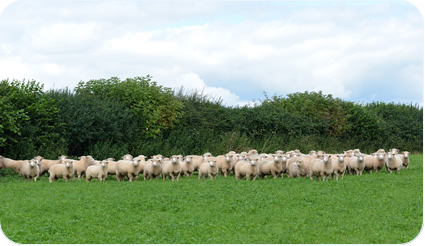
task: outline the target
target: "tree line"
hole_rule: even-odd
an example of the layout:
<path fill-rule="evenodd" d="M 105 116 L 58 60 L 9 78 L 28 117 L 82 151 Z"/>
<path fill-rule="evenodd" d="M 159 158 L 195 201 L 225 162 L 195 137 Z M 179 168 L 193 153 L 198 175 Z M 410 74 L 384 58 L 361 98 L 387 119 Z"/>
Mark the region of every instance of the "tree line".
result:
<path fill-rule="evenodd" d="M 43 84 L 36 81 L 2 80 L 0 84 L 0 155 L 16 159 L 28 159 L 38 155 L 53 159 L 63 154 L 73 157 L 90 154 L 97 159 L 112 157 L 118 159 L 126 153 L 150 155 L 161 154 L 168 156 L 175 154 L 199 154 L 210 152 L 215 155 L 225 153 L 231 150 L 238 152 L 256 148 L 259 152 L 272 152 L 279 149 L 284 150 L 298 149 L 302 152 L 313 150 L 324 150 L 337 153 L 349 149 L 358 148 L 365 153 L 373 152 L 380 148 L 388 149 L 393 147 L 412 152 L 422 152 L 423 108 L 418 105 L 376 102 L 368 103 L 358 103 L 347 101 L 319 92 L 300 92 L 282 96 L 267 96 L 247 106 L 225 106 L 220 99 L 206 95 L 199 91 L 190 91 L 183 88 L 175 90 L 161 86 L 149 76 L 123 79 L 115 78 L 80 81 L 73 91 L 67 88 L 44 91 Z"/>

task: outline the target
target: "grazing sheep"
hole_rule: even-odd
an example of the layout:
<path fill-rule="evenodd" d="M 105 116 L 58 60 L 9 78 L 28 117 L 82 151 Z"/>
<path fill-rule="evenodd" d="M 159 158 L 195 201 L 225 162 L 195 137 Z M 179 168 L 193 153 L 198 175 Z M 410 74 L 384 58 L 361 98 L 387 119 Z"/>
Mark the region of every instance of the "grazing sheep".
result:
<path fill-rule="evenodd" d="M 144 180 L 156 178 L 160 176 L 162 172 L 162 163 L 161 165 L 162 159 L 159 159 L 155 158 L 153 159 L 149 159 L 146 163 L 144 167 Z"/>
<path fill-rule="evenodd" d="M 137 178 L 140 171 L 140 160 L 134 160 L 130 161 L 126 160 L 120 160 L 115 164 L 116 174 L 117 179 L 119 182 L 124 181 L 124 177 L 128 177 L 128 181 L 131 182 Z"/>
<path fill-rule="evenodd" d="M 385 164 L 385 154 L 381 153 L 375 153 L 375 155 L 366 155 L 364 158 L 365 166 L 365 170 L 370 173 L 371 173 L 374 171 L 378 172 L 382 169 Z"/>
<path fill-rule="evenodd" d="M 218 168 L 222 175 L 224 175 L 226 178 L 228 174 L 230 174 L 232 167 L 232 159 L 233 155 L 229 154 L 225 154 L 227 155 L 220 155 L 216 157 L 216 163 Z"/>
<path fill-rule="evenodd" d="M 75 176 L 76 174 L 79 180 L 84 175 L 87 168 L 90 164 L 90 158 L 89 158 L 86 156 L 85 156 L 78 157 L 79 161 L 77 161 L 73 160 L 74 174 Z"/>
<path fill-rule="evenodd" d="M 46 172 L 47 173 L 51 166 L 55 164 L 60 164 L 64 162 L 68 157 L 64 155 L 58 157 L 58 160 L 52 160 L 44 159 L 44 158 L 40 156 L 34 157 L 35 160 L 39 160 L 40 164 L 40 172 L 39 177 L 43 176 Z"/>
<path fill-rule="evenodd" d="M 393 152 L 388 152 L 387 156 L 388 158 L 388 169 L 391 175 L 393 171 L 397 171 L 399 174 L 401 170 L 403 165 L 402 160 L 398 154 L 393 154 Z"/>
<path fill-rule="evenodd" d="M 401 154 L 399 155 L 402 160 L 403 166 L 403 168 L 408 169 L 409 164 L 410 162 L 409 158 L 410 152 L 406 151 L 404 151 L 403 154 Z"/>
<path fill-rule="evenodd" d="M 192 157 L 188 156 L 186 156 L 183 161 L 180 161 L 181 173 L 182 174 L 186 176 L 191 176 L 194 171 L 194 166 L 192 161 Z"/>
<path fill-rule="evenodd" d="M 216 160 L 209 160 L 202 163 L 199 169 L 198 175 L 198 179 L 201 180 L 202 177 L 205 176 L 205 179 L 210 178 L 210 180 L 215 179 L 217 175 L 219 170 L 217 165 Z"/>
<path fill-rule="evenodd" d="M 72 177 L 74 174 L 73 161 L 67 160 L 66 161 L 65 159 L 64 164 L 55 164 L 51 166 L 48 172 L 49 172 L 50 175 L 49 180 L 50 184 L 51 182 L 52 184 L 53 180 L 57 181 L 59 177 L 60 178 L 66 179 L 64 180 L 67 181 L 72 178 Z"/>
<path fill-rule="evenodd" d="M 333 169 L 332 177 L 338 180 L 340 174 L 342 180 L 346 171 L 346 166 L 344 158 L 344 154 L 337 154 L 336 156 L 332 156 L 331 158 Z"/>
<path fill-rule="evenodd" d="M 246 177 L 246 180 L 250 180 L 252 176 L 254 181 L 255 180 L 259 172 L 259 157 L 255 156 L 251 156 L 248 160 L 241 160 L 236 163 L 235 170 L 235 178 L 240 180 L 244 178 L 242 177 Z"/>
<path fill-rule="evenodd" d="M 20 169 L 21 165 L 26 161 L 24 160 L 15 160 L 8 158 L 4 157 L 0 155 L 0 167 L 3 168 L 9 168 L 18 173 L 20 172 Z"/>
<path fill-rule="evenodd" d="M 162 172 L 163 180 L 167 180 L 166 179 L 168 176 L 172 181 L 176 180 L 177 182 L 179 179 L 181 170 L 179 162 L 177 158 L 178 157 L 172 157 L 171 160 L 164 160 L 164 162 L 162 166 Z"/>
<path fill-rule="evenodd" d="M 321 177 L 323 181 L 328 181 L 329 177 L 332 175 L 333 171 L 333 167 L 330 155 L 324 154 L 323 159 L 317 158 L 313 159 L 310 164 L 310 173 L 309 175 L 311 180 L 313 180 L 313 176 L 316 176 L 319 181 Z M 320 157 L 319 153 L 317 156 Z"/>
<path fill-rule="evenodd" d="M 26 180 L 31 181 L 33 178 L 35 183 L 36 181 L 39 176 L 39 169 L 40 171 L 39 165 L 39 161 L 34 159 L 31 160 L 23 162 L 20 168 L 20 175 L 22 175 L 25 179 Z"/>
<path fill-rule="evenodd" d="M 353 175 L 354 170 L 355 171 L 357 175 L 362 175 L 362 173 L 365 167 L 364 157 L 362 153 L 361 155 L 360 153 L 355 156 L 350 157 L 348 164 L 348 169 L 350 174 Z"/>
<path fill-rule="evenodd" d="M 105 182 L 105 179 L 108 175 L 108 161 L 104 160 L 105 161 L 100 161 L 100 165 L 93 165 L 88 167 L 86 171 L 86 181 L 89 182 L 92 178 L 96 178 L 97 177 L 101 182 Z"/>
<path fill-rule="evenodd" d="M 272 175 L 275 180 L 282 172 L 282 156 L 280 155 L 273 155 L 273 161 L 272 161 L 265 159 L 260 161 L 259 164 L 259 176 L 260 178 L 264 178 L 267 175 Z M 285 172 L 286 170 L 286 162 L 285 164 Z"/>

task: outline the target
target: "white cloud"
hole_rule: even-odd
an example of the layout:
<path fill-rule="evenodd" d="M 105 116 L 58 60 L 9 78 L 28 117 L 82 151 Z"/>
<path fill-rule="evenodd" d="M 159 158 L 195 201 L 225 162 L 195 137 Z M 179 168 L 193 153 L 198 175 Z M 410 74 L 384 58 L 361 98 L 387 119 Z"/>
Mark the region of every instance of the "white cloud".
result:
<path fill-rule="evenodd" d="M 284 2 L 282 6 L 273 2 L 235 2 L 213 1 L 209 3 L 161 1 L 123 2 L 107 1 L 101 2 L 84 2 L 87 6 L 75 5 L 72 1 L 67 3 L 66 8 L 52 2 L 48 10 L 33 9 L 33 13 L 25 10 L 25 16 L 18 16 L 23 5 L 31 3 L 34 9 L 38 4 L 23 1 L 16 12 L 5 14 L 19 18 L 21 22 L 7 22 L 8 18 L 0 19 L 0 61 L 1 68 L 0 77 L 33 78 L 43 82 L 48 86 L 76 86 L 77 81 L 115 76 L 123 78 L 150 74 L 161 84 L 174 88 L 183 87 L 200 90 L 222 97 L 226 104 L 235 105 L 261 97 L 264 90 L 269 94 L 285 94 L 308 90 L 320 90 L 348 100 L 361 96 L 380 100 L 379 95 L 369 93 L 366 89 L 372 81 L 395 83 L 409 80 L 409 92 L 414 93 L 417 87 L 423 85 L 423 24 L 419 14 L 404 5 L 399 8 L 398 3 L 365 3 L 367 7 L 340 3 L 300 5 Z M 422 95 L 416 94 L 416 100 L 422 100 Z"/>

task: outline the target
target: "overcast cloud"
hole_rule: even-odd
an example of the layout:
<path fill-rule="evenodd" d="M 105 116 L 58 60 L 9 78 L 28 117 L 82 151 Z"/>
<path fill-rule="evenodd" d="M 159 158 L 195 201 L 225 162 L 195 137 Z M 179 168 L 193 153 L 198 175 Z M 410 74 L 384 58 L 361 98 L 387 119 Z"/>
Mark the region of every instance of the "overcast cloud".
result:
<path fill-rule="evenodd" d="M 73 88 L 78 82 L 115 76 L 125 78 L 150 74 L 159 84 L 173 88 L 198 89 L 217 97 L 221 97 L 226 105 L 242 105 L 263 97 L 263 91 L 270 95 L 285 95 L 290 93 L 319 90 L 350 101 L 363 102 L 373 101 L 418 103 L 422 105 L 423 97 L 424 28 L 422 16 L 415 6 L 405 1 L 340 1 L 336 2 L 244 1 L 145 1 L 94 1 L 20 0 L 9 5 L 0 16 L 0 79 L 35 79 L 45 84 L 45 88 Z"/>

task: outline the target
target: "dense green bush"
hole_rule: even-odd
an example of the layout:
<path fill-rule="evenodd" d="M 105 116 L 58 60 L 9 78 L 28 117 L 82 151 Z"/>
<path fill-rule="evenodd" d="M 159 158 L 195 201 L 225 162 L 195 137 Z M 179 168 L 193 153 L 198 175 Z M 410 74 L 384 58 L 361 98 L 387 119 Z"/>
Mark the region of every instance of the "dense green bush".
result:
<path fill-rule="evenodd" d="M 360 104 L 342 100 L 319 92 L 292 93 L 286 96 L 268 96 L 252 105 L 240 107 L 225 107 L 220 100 L 198 91 L 186 91 L 182 88 L 176 91 L 157 85 L 150 76 L 121 80 L 116 78 L 93 80 L 80 83 L 73 92 L 65 89 L 43 92 L 41 85 L 34 81 L 25 82 L 2 80 L 0 90 L 0 150 L 2 155 L 14 158 L 29 158 L 39 154 L 49 158 L 55 158 L 62 153 L 73 157 L 90 154 L 99 159 L 110 157 L 119 158 L 126 153 L 150 155 L 160 153 L 166 156 L 177 154 L 201 154 L 208 151 L 215 155 L 224 153 L 230 150 L 243 151 L 253 148 L 261 152 L 270 152 L 280 149 L 284 150 L 299 149 L 304 153 L 313 149 L 331 152 L 341 152 L 346 149 L 359 148 L 366 154 L 381 148 L 388 149 L 393 147 L 414 152 L 422 152 L 423 108 L 415 105 L 375 102 L 367 104 Z"/>

